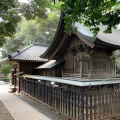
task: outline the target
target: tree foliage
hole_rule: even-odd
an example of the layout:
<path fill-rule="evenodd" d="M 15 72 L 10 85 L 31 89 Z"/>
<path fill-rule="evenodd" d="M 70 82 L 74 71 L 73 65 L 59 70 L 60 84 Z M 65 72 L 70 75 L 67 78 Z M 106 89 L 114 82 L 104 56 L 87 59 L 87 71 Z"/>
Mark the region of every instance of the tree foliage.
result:
<path fill-rule="evenodd" d="M 116 28 L 117 25 L 120 24 L 120 1 L 118 0 L 59 0 L 63 2 L 62 6 L 61 6 L 65 14 L 66 31 L 71 29 L 71 27 L 70 25 L 75 22 L 79 22 L 84 24 L 86 26 L 90 27 L 92 31 L 93 31 L 95 35 L 98 33 L 99 29 L 99 27 L 98 27 L 100 24 L 108 26 L 107 27 L 107 28 L 104 32 L 108 33 L 112 32 L 112 28 Z M 55 0 L 54 0 L 52 1 L 57 1 Z"/>
<path fill-rule="evenodd" d="M 6 78 L 7 76 L 10 72 L 10 67 L 11 69 L 10 63 L 5 63 L 1 65 L 0 70 L 1 70 L 0 72 L 2 75 L 3 73 Z"/>
<path fill-rule="evenodd" d="M 16 8 L 18 7 L 16 3 L 16 0 L 0 0 L 0 46 L 1 46 L 3 45 L 5 41 L 4 37 L 7 36 L 12 36 L 15 32 L 15 27 L 17 26 L 17 22 L 21 21 L 20 20 L 20 16 L 19 16 L 17 11 Z"/>
<path fill-rule="evenodd" d="M 25 17 L 27 20 L 34 19 L 35 19 L 36 16 L 44 18 L 48 17 L 47 16 L 46 12 L 46 8 L 50 3 L 50 1 L 48 0 L 30 0 L 30 2 L 28 3 L 22 3 L 20 4 L 18 10 L 19 8 L 19 13 L 21 13 L 21 15 Z"/>
<path fill-rule="evenodd" d="M 48 11 L 50 12 L 48 13 L 47 14 L 47 18 L 44 19 L 37 16 L 34 18 L 36 19 L 26 20 L 25 17 L 22 17 L 22 21 L 19 23 L 18 24 L 16 30 L 16 34 L 15 32 L 14 37 L 7 37 L 6 40 L 7 41 L 4 45 L 3 47 L 2 56 L 3 58 L 8 56 L 8 54 L 11 54 L 21 49 L 27 45 L 28 45 L 32 42 L 36 42 L 51 43 L 51 41 L 52 41 L 57 29 L 58 24 L 60 15 L 60 10 L 58 9 L 53 9 Z"/>
<path fill-rule="evenodd" d="M 21 21 L 21 16 L 25 16 L 27 20 L 34 19 L 36 16 L 45 18 L 47 17 L 46 13 L 46 9 L 45 9 L 48 4 L 49 4 L 49 0 L 30 0 L 29 4 L 23 3 L 19 3 L 18 0 L 0 0 L 0 46 L 2 46 L 5 42 L 5 37 L 12 37 L 13 35 L 16 31 L 16 29 L 17 23 Z"/>

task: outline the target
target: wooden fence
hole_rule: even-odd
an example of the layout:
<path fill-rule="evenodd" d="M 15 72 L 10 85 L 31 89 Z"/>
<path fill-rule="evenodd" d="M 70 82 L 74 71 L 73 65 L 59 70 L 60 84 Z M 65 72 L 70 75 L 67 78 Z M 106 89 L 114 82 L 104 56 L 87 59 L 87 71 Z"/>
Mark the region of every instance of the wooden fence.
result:
<path fill-rule="evenodd" d="M 44 104 L 55 110 L 68 118 L 72 120 L 102 120 L 114 117 L 115 116 L 120 114 L 120 84 L 108 85 L 91 86 L 81 87 L 75 86 L 59 83 L 55 84 L 50 81 L 41 80 L 26 78 L 22 77 L 21 80 L 21 88 L 20 86 L 21 91 L 25 93 L 38 100 Z"/>

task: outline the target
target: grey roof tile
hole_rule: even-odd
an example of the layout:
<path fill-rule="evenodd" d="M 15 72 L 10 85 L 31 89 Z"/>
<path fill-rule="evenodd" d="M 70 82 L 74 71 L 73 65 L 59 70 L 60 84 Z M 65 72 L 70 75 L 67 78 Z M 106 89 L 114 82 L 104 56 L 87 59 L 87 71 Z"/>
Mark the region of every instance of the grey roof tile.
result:
<path fill-rule="evenodd" d="M 25 61 L 23 60 L 28 61 L 39 61 L 37 62 L 42 61 L 43 61 L 43 62 L 48 60 L 46 59 L 40 58 L 40 54 L 41 55 L 47 50 L 48 46 L 49 45 L 41 44 L 33 44 L 29 46 L 19 51 L 18 51 L 15 53 L 11 55 L 11 59 L 14 60 L 21 60 Z"/>
<path fill-rule="evenodd" d="M 112 29 L 112 33 L 108 33 L 108 34 L 103 33 L 103 31 L 107 28 L 104 26 L 100 26 L 100 30 L 97 36 L 97 38 L 101 40 L 102 41 L 106 42 L 107 43 L 115 45 L 120 46 L 120 31 L 116 29 Z"/>

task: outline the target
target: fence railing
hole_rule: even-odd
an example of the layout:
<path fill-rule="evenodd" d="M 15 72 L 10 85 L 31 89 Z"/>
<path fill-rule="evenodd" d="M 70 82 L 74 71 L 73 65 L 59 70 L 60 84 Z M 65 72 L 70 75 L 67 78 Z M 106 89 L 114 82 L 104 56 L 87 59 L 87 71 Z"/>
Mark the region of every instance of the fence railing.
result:
<path fill-rule="evenodd" d="M 91 86 L 78 86 L 59 83 L 60 82 L 56 83 L 50 81 L 37 79 L 33 78 L 21 77 L 21 86 L 20 88 L 22 92 L 24 92 L 29 95 L 40 101 L 53 109 L 62 114 L 70 119 L 77 120 L 104 120 L 104 119 L 113 117 L 120 114 L 120 84 L 101 85 Z"/>

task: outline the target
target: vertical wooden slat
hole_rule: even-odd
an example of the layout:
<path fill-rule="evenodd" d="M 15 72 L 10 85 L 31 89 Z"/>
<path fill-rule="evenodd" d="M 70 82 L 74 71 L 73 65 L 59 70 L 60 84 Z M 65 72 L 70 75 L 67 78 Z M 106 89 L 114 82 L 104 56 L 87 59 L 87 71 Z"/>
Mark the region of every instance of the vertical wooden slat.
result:
<path fill-rule="evenodd" d="M 60 110 L 62 113 L 63 109 L 63 88 L 60 88 Z"/>
<path fill-rule="evenodd" d="M 110 115 L 113 115 L 115 110 L 114 107 L 114 86 L 112 84 L 112 114 Z"/>
<path fill-rule="evenodd" d="M 101 86 L 99 86 L 99 91 L 98 98 L 99 98 L 98 100 L 99 104 L 98 102 L 99 106 L 99 119 L 101 119 Z"/>
<path fill-rule="evenodd" d="M 71 98 L 71 117 L 73 117 L 73 93 L 72 91 Z"/>
<path fill-rule="evenodd" d="M 43 101 L 45 104 L 45 80 L 43 83 Z"/>
<path fill-rule="evenodd" d="M 118 108 L 119 110 L 119 100 L 118 102 L 119 97 L 117 96 L 119 96 L 119 92 L 118 91 L 119 91 L 119 87 L 117 87 L 117 92 L 116 97 L 116 105 L 117 109 L 116 113 L 118 114 L 119 112 Z"/>
<path fill-rule="evenodd" d="M 112 89 L 110 92 L 110 117 L 112 113 L 112 98 L 113 94 L 112 93 Z"/>
<path fill-rule="evenodd" d="M 50 94 L 49 103 L 51 107 L 52 105 L 52 86 L 50 86 Z"/>
<path fill-rule="evenodd" d="M 90 120 L 93 120 L 92 117 L 93 119 L 92 115 L 93 117 L 92 112 L 92 92 L 90 95 Z"/>
<path fill-rule="evenodd" d="M 39 86 L 39 91 L 40 89 L 39 96 L 39 100 L 43 101 L 42 100 L 42 83 L 40 81 Z"/>
<path fill-rule="evenodd" d="M 64 90 L 62 88 L 62 112 L 65 113 L 63 112 L 64 106 L 64 98 L 63 93 L 64 95 Z"/>
<path fill-rule="evenodd" d="M 86 93 L 85 97 L 86 95 L 86 120 L 88 120 L 88 108 L 89 110 L 88 105 L 88 94 Z"/>
<path fill-rule="evenodd" d="M 65 96 L 65 100 L 66 106 L 65 104 L 66 108 L 65 114 L 67 114 L 67 99 L 68 91 L 66 89 L 66 91 L 65 94 L 66 92 Z"/>
<path fill-rule="evenodd" d="M 102 100 L 101 98 L 102 102 L 102 112 L 101 110 L 102 114 L 102 118 L 104 115 L 104 92 L 102 92 L 101 96 L 102 94 Z"/>
<path fill-rule="evenodd" d="M 76 120 L 76 93 L 74 93 L 74 117 Z"/>
<path fill-rule="evenodd" d="M 47 99 L 46 95 L 47 97 L 46 91 L 47 93 L 46 86 L 45 84 L 44 89 L 44 93 L 45 93 L 44 97 L 44 101 L 46 104 L 46 97 Z"/>
<path fill-rule="evenodd" d="M 117 114 L 117 87 L 115 87 L 115 114 Z"/>
<path fill-rule="evenodd" d="M 38 100 L 42 100 L 40 98 L 41 94 L 40 83 L 39 81 L 38 84 Z"/>
<path fill-rule="evenodd" d="M 55 108 L 57 108 L 57 88 L 55 88 Z"/>
<path fill-rule="evenodd" d="M 109 90 L 107 91 L 106 100 L 106 105 L 107 103 L 106 108 L 107 112 L 106 113 L 108 117 L 109 115 L 109 106 L 108 108 L 109 104 Z"/>
<path fill-rule="evenodd" d="M 67 100 L 68 112 L 68 116 L 70 116 L 70 101 L 71 93 L 71 89 L 69 85 L 68 87 L 68 91 Z"/>
<path fill-rule="evenodd" d="M 94 94 L 94 119 L 96 120 L 97 116 L 96 118 L 97 110 L 97 106 L 96 101 L 97 103 L 96 94 Z"/>
<path fill-rule="evenodd" d="M 54 108 L 56 108 L 56 88 L 54 88 Z"/>
<path fill-rule="evenodd" d="M 61 113 L 62 111 L 62 89 L 60 90 L 61 92 L 61 96 L 60 94 L 61 98 L 60 96 L 61 106 Z"/>
<path fill-rule="evenodd" d="M 60 112 L 61 110 L 61 103 L 62 105 L 61 100 L 61 87 L 60 90 Z"/>
<path fill-rule="evenodd" d="M 84 87 L 82 87 L 81 89 L 80 87 L 81 95 L 81 119 L 79 120 L 84 120 Z"/>
<path fill-rule="evenodd" d="M 57 96 L 58 94 L 57 99 L 58 103 L 57 104 L 57 108 L 59 112 L 60 108 L 60 88 L 58 84 L 58 91 Z"/>
<path fill-rule="evenodd" d="M 26 92 L 26 79 L 24 82 L 24 92 Z"/>
<path fill-rule="evenodd" d="M 55 91 L 53 87 L 53 93 L 52 91 L 53 97 L 53 107 L 55 107 Z"/>
<path fill-rule="evenodd" d="M 35 79 L 33 82 L 33 97 L 35 97 L 35 87 L 36 89 L 35 83 Z"/>
<path fill-rule="evenodd" d="M 47 99 L 47 103 L 48 105 L 48 101 L 49 97 L 48 99 L 49 95 L 49 86 L 46 86 L 46 91 Z"/>
<path fill-rule="evenodd" d="M 78 92 L 78 107 L 77 105 L 78 110 L 77 115 L 78 113 L 78 120 L 80 119 L 80 94 Z"/>

